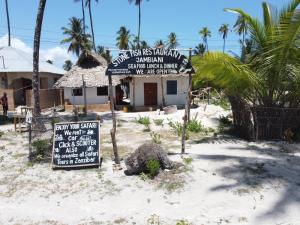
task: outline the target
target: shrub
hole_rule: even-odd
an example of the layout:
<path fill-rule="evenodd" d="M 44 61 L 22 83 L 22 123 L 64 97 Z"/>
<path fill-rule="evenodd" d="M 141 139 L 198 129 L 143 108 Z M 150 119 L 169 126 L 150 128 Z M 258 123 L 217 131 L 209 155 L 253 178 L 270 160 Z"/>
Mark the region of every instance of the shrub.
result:
<path fill-rule="evenodd" d="M 202 131 L 204 131 L 204 129 L 200 121 L 197 121 L 196 118 L 194 118 L 188 122 L 187 126 L 187 130 L 191 132 L 198 133 Z"/>
<path fill-rule="evenodd" d="M 157 133 L 153 132 L 151 132 L 150 135 L 152 139 L 153 142 L 157 144 L 161 144 L 162 143 L 161 140 L 161 135 Z"/>
<path fill-rule="evenodd" d="M 178 122 L 174 122 L 170 120 L 169 120 L 168 124 L 171 128 L 173 132 L 177 134 L 179 136 L 183 135 L 182 134 L 183 129 L 183 125 L 182 124 Z"/>
<path fill-rule="evenodd" d="M 156 126 L 163 126 L 164 119 L 154 119 L 153 121 Z"/>
<path fill-rule="evenodd" d="M 176 222 L 176 225 L 189 225 L 189 222 L 186 220 L 180 220 Z"/>
<path fill-rule="evenodd" d="M 4 134 L 4 132 L 0 131 L 0 139 Z"/>
<path fill-rule="evenodd" d="M 145 126 L 147 128 L 143 131 L 150 131 L 150 126 L 151 122 L 149 117 L 147 116 L 143 117 L 139 116 L 139 119 L 136 120 L 136 122 Z"/>
<path fill-rule="evenodd" d="M 190 165 L 192 163 L 193 159 L 194 158 L 189 157 L 187 158 L 183 158 L 183 161 L 185 165 Z"/>
<path fill-rule="evenodd" d="M 153 160 L 148 161 L 146 165 L 146 167 L 148 171 L 150 177 L 153 178 L 159 173 L 160 165 L 159 161 L 153 159 Z"/>
<path fill-rule="evenodd" d="M 39 159 L 43 158 L 44 157 L 47 150 L 49 150 L 50 145 L 48 140 L 37 140 L 33 142 L 32 145 L 36 151 L 36 158 Z"/>
<path fill-rule="evenodd" d="M 227 115 L 225 118 L 225 116 L 221 116 L 219 119 L 220 124 L 225 125 L 223 126 L 228 126 L 232 125 L 232 122 Z"/>

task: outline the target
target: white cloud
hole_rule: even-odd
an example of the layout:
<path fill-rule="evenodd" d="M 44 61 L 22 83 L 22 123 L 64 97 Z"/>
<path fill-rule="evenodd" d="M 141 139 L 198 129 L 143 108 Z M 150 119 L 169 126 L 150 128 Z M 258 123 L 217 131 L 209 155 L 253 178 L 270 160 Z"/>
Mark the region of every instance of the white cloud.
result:
<path fill-rule="evenodd" d="M 54 65 L 61 68 L 64 63 L 66 60 L 70 60 L 73 62 L 77 61 L 76 60 L 74 56 L 72 54 L 68 53 L 67 48 L 56 46 L 56 47 L 44 49 L 40 49 L 40 56 L 41 60 L 45 60 L 43 61 L 49 60 L 53 61 Z M 25 43 L 20 39 L 16 38 L 11 38 L 11 43 L 12 47 L 23 50 L 24 51 L 28 53 L 32 54 L 33 50 L 32 48 Z M 3 35 L 5 36 L 0 37 L 0 47 L 9 45 L 8 44 L 8 35 Z"/>

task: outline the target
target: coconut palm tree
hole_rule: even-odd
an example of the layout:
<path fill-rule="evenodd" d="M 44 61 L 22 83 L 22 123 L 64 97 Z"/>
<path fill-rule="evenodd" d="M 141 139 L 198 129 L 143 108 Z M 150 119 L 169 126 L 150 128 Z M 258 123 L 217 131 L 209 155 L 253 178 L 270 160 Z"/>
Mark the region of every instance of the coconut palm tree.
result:
<path fill-rule="evenodd" d="M 211 32 L 207 27 L 203 27 L 199 32 L 200 36 L 201 36 L 206 47 L 206 51 L 208 52 L 209 51 L 208 48 L 208 37 L 211 37 Z"/>
<path fill-rule="evenodd" d="M 111 55 L 109 50 L 105 49 L 105 47 L 103 46 L 97 46 L 97 50 L 96 53 L 101 56 L 105 59 L 106 59 L 107 62 L 110 63 L 112 62 L 112 55 Z"/>
<path fill-rule="evenodd" d="M 96 52 L 95 36 L 94 35 L 93 19 L 92 15 L 91 4 L 92 0 L 86 0 L 85 5 L 86 3 L 86 8 L 87 6 L 89 10 L 90 24 L 92 36 L 93 46 L 94 51 Z M 96 3 L 98 3 L 98 0 L 95 0 Z"/>
<path fill-rule="evenodd" d="M 219 32 L 222 36 L 223 40 L 223 53 L 225 52 L 225 48 L 226 40 L 228 36 L 229 30 L 229 25 L 227 24 L 222 24 L 220 28 L 219 27 Z"/>
<path fill-rule="evenodd" d="M 66 60 L 63 66 L 63 69 L 66 71 L 70 71 L 73 65 L 72 61 L 70 60 Z"/>
<path fill-rule="evenodd" d="M 149 48 L 149 46 L 147 42 L 143 40 L 144 41 L 140 41 L 140 46 L 138 46 L 138 38 L 139 37 L 135 36 L 131 44 L 131 49 L 133 50 L 142 49 Z"/>
<path fill-rule="evenodd" d="M 63 33 L 64 35 L 68 35 L 68 37 L 62 40 L 60 44 L 70 43 L 69 47 L 68 48 L 68 52 L 72 52 L 76 54 L 76 56 L 79 56 L 82 51 L 87 50 L 91 50 L 92 44 L 90 40 L 90 36 L 89 34 L 85 34 L 83 33 L 82 24 L 82 20 L 75 17 L 73 17 L 69 19 L 69 27 L 62 27 Z"/>
<path fill-rule="evenodd" d="M 174 49 L 179 46 L 179 44 L 177 38 L 176 33 L 172 32 L 168 35 L 168 39 L 167 43 L 168 49 Z"/>
<path fill-rule="evenodd" d="M 196 55 L 203 56 L 206 50 L 205 45 L 201 43 L 197 45 L 194 50 L 194 54 Z"/>
<path fill-rule="evenodd" d="M 246 22 L 243 16 L 239 15 L 235 24 L 234 27 L 235 32 L 240 36 L 242 35 L 242 43 L 245 44 L 245 38 L 248 31 L 248 27 Z"/>
<path fill-rule="evenodd" d="M 160 39 L 156 41 L 154 45 L 155 48 L 164 48 L 164 43 L 162 39 Z"/>
<path fill-rule="evenodd" d="M 6 11 L 7 21 L 8 35 L 8 46 L 11 46 L 11 37 L 10 22 L 9 11 L 8 6 L 8 2 L 9 1 L 5 0 Z"/>
<path fill-rule="evenodd" d="M 140 39 L 141 23 L 141 6 L 142 0 L 128 0 L 130 4 L 131 3 L 134 2 L 136 6 L 138 6 L 139 13 L 138 20 L 138 30 L 137 41 L 137 45 L 139 49 L 140 45 Z"/>
<path fill-rule="evenodd" d="M 122 26 L 117 33 L 118 35 L 116 39 L 117 43 L 116 46 L 120 49 L 127 50 L 129 49 L 130 41 L 131 37 L 130 30 L 127 30 L 125 26 Z"/>
<path fill-rule="evenodd" d="M 252 17 L 241 9 L 227 9 L 227 11 L 235 12 L 244 18 L 250 33 L 251 41 L 251 51 L 246 64 L 242 61 L 229 55 L 222 53 L 214 53 L 206 54 L 202 59 L 198 58 L 194 58 L 194 65 L 197 69 L 197 75 L 198 79 L 208 78 L 216 85 L 223 88 L 229 97 L 233 109 L 234 121 L 240 118 L 244 118 L 242 112 L 249 111 L 249 106 L 275 107 L 300 107 L 300 64 L 299 60 L 300 54 L 300 14 L 297 8 L 300 4 L 300 0 L 292 0 L 287 6 L 282 8 L 280 12 L 277 16 L 271 13 L 270 6 L 265 1 L 262 5 L 263 9 L 263 22 L 256 18 Z M 248 121 L 246 124 L 252 123 Z"/>
<path fill-rule="evenodd" d="M 40 0 L 37 15 L 35 30 L 34 38 L 33 57 L 33 68 L 32 83 L 34 99 L 34 116 L 38 117 L 39 116 L 41 111 L 40 107 L 39 94 L 39 60 L 40 40 L 42 27 L 44 12 L 46 4 L 46 0 Z"/>
<path fill-rule="evenodd" d="M 75 2 L 79 2 L 80 1 L 81 2 L 82 12 L 82 26 L 83 32 L 85 35 L 86 31 L 85 33 L 86 26 L 85 19 L 85 7 L 84 0 L 74 0 Z"/>

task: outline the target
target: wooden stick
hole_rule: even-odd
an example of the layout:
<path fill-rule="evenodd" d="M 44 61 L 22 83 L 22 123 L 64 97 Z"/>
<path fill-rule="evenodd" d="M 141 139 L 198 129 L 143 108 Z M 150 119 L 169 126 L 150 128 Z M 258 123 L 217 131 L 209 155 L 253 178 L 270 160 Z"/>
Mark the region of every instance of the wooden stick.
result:
<path fill-rule="evenodd" d="M 114 159 L 116 164 L 119 165 L 120 165 L 120 161 L 118 151 L 116 137 L 116 119 L 114 107 L 114 102 L 113 91 L 112 80 L 111 75 L 108 75 L 109 83 L 109 89 L 110 105 L 112 116 L 113 127 L 110 131 L 113 147 Z"/>
<path fill-rule="evenodd" d="M 188 97 L 188 101 L 187 108 L 188 106 L 187 119 L 189 123 L 190 121 L 190 112 L 191 104 L 190 106 L 191 102 L 191 97 L 192 81 L 192 75 L 190 70 L 189 75 L 189 81 L 188 94 L 187 92 Z M 192 49 L 190 49 L 189 54 L 189 62 L 191 65 L 191 59 Z"/>

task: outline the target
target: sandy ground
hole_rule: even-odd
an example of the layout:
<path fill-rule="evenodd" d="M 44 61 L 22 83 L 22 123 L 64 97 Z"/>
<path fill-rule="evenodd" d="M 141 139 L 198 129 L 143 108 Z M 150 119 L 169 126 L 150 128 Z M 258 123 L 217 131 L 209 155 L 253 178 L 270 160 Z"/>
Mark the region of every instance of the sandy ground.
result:
<path fill-rule="evenodd" d="M 0 130 L 4 131 L 4 136 L 0 140 L 0 224 L 119 224 L 145 225 L 149 224 L 178 225 L 236 224 L 269 225 L 300 225 L 300 145 L 291 145 L 284 143 L 273 143 L 269 142 L 251 143 L 229 137 L 206 138 L 201 135 L 193 135 L 187 143 L 187 152 L 192 161 L 182 173 L 174 174 L 169 172 L 162 174 L 155 180 L 144 180 L 137 176 L 126 177 L 123 171 L 113 171 L 113 163 L 111 159 L 111 144 L 109 136 L 111 125 L 109 114 L 102 114 L 103 121 L 102 126 L 101 146 L 105 159 L 101 169 L 90 169 L 70 171 L 58 170 L 52 171 L 50 163 L 30 165 L 27 160 L 28 147 L 27 140 L 27 133 L 18 134 L 13 132 L 11 125 L 0 126 Z M 163 118 L 165 123 L 163 127 L 152 124 L 150 129 L 161 134 L 162 146 L 171 153 L 170 158 L 181 163 L 183 160 L 180 155 L 180 139 L 171 131 L 167 124 L 167 117 L 173 121 L 182 119 L 183 111 L 167 116 L 156 112 L 134 113 L 118 113 L 118 145 L 122 157 L 133 151 L 141 144 L 151 140 L 149 133 L 143 131 L 144 127 L 135 123 L 134 118 L 147 115 L 153 118 Z M 192 115 L 200 119 L 205 126 L 217 128 L 219 116 L 228 114 L 216 106 L 207 106 L 206 111 L 202 105 L 199 109 L 192 109 Z"/>

